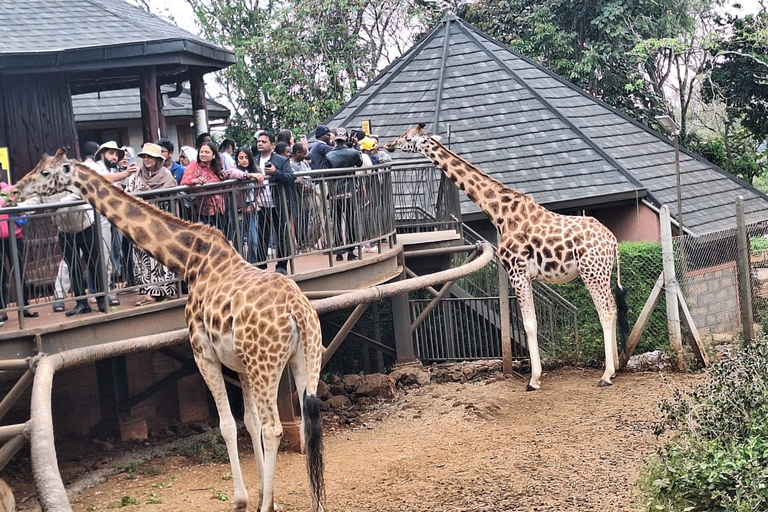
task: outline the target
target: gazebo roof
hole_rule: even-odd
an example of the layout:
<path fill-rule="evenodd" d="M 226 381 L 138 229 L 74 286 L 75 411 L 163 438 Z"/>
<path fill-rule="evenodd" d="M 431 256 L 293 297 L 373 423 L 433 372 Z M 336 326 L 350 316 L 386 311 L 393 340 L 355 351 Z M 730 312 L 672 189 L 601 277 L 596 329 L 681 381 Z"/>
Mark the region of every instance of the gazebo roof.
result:
<path fill-rule="evenodd" d="M 220 69 L 235 62 L 234 52 L 215 45 L 123 0 L 14 0 L 1 4 L 0 14 L 0 74 L 59 72 L 82 72 L 82 80 L 73 80 L 73 93 L 110 89 L 110 76 L 119 75 L 128 68 L 142 66 L 161 66 L 158 72 L 164 83 L 172 82 L 191 66 L 199 67 L 204 72 Z M 125 78 L 121 77 L 118 81 L 125 85 Z"/>
<path fill-rule="evenodd" d="M 487 36 L 456 16 L 447 16 L 402 57 L 386 68 L 326 123 L 333 126 L 357 127 L 366 119 L 384 143 L 423 121 L 428 131 L 442 136 L 443 143 L 496 179 L 533 197 L 537 202 L 555 211 L 569 211 L 645 199 L 655 206 L 668 205 L 673 216 L 677 215 L 674 147 L 670 140 L 627 116 L 536 63 Z M 768 220 L 768 196 L 694 154 L 680 151 L 685 229 L 697 235 L 735 227 L 735 196 L 743 195 L 747 222 Z M 482 219 L 483 213 L 462 193 L 462 214 L 466 220 Z M 398 155 L 409 159 L 414 155 Z"/>

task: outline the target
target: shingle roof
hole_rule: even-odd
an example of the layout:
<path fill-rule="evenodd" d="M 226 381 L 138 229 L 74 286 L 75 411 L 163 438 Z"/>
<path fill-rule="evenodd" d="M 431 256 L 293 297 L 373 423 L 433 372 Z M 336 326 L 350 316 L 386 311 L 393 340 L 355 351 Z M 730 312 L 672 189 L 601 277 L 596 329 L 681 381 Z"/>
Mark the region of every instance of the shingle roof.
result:
<path fill-rule="evenodd" d="M 117 90 L 73 95 L 72 100 L 74 115 L 76 123 L 112 120 L 141 119 L 140 92 L 138 88 Z M 168 104 L 163 107 L 163 113 L 166 118 L 181 117 L 193 117 L 191 94 L 185 88 L 178 97 L 169 97 Z M 227 119 L 230 114 L 229 109 L 213 100 L 207 98 L 207 108 L 210 119 Z M 162 93 L 172 92 L 174 87 L 162 86 Z"/>
<path fill-rule="evenodd" d="M 373 131 L 379 135 L 383 143 L 421 122 L 427 123 L 427 130 L 447 139 L 450 125 L 450 148 L 501 182 L 533 197 L 537 202 L 555 211 L 644 198 L 657 206 L 668 204 L 674 217 L 677 213 L 674 145 L 666 137 L 633 120 L 541 66 L 487 36 L 457 17 L 447 15 L 429 34 L 358 93 L 326 123 L 333 126 L 358 127 L 363 120 L 370 120 Z M 697 235 L 735 227 L 735 197 L 743 196 L 748 223 L 768 219 L 768 197 L 719 168 L 683 150 L 680 155 L 685 230 Z M 480 210 L 462 193 L 462 213 L 465 219 L 481 218 Z"/>
<path fill-rule="evenodd" d="M 234 61 L 234 54 L 122 0 L 15 0 L 2 2 L 0 8 L 0 70 L 22 72 L 29 68 L 86 69 L 89 63 L 102 69 L 105 61 L 122 61 L 133 58 L 145 59 L 146 64 L 159 63 L 156 56 L 171 53 L 186 53 L 188 59 L 223 67 Z"/>

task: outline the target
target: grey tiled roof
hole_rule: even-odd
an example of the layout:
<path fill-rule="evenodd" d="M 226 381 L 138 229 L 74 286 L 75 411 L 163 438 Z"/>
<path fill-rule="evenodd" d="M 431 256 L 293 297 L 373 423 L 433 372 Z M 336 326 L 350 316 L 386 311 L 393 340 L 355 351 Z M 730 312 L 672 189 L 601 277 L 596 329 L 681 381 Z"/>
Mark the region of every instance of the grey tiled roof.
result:
<path fill-rule="evenodd" d="M 0 2 L 0 68 L 42 66 L 58 67 L 79 62 L 98 61 L 136 57 L 148 57 L 171 51 L 183 51 L 222 62 L 234 62 L 234 56 L 231 51 L 219 47 L 123 0 L 12 0 Z"/>
<path fill-rule="evenodd" d="M 141 120 L 140 92 L 138 88 L 72 95 L 72 101 L 75 123 L 132 119 Z M 178 97 L 170 97 L 168 103 L 163 109 L 165 118 L 182 117 L 193 117 L 191 94 L 186 88 Z M 211 119 L 227 119 L 230 114 L 229 109 L 211 99 L 207 99 L 208 114 Z M 160 90 L 164 93 L 173 91 L 174 87 L 163 86 Z"/>
<path fill-rule="evenodd" d="M 459 18 L 448 16 L 419 43 L 380 74 L 326 123 L 332 126 L 359 127 L 362 120 L 371 120 L 372 131 L 379 135 L 383 143 L 421 122 L 426 123 L 428 131 L 441 135 L 445 144 L 450 124 L 450 148 L 502 183 L 526 193 L 551 210 L 566 210 L 644 198 L 656 206 L 667 204 L 674 218 L 677 214 L 674 146 L 668 138 L 627 117 L 563 79 L 480 32 Z M 735 199 L 738 194 L 744 197 L 748 223 L 768 219 L 768 197 L 715 166 L 683 151 L 680 158 L 685 230 L 697 235 L 735 227 Z M 466 219 L 481 218 L 481 211 L 462 193 L 462 213 Z M 413 158 L 413 155 L 395 155 L 399 158 Z"/>

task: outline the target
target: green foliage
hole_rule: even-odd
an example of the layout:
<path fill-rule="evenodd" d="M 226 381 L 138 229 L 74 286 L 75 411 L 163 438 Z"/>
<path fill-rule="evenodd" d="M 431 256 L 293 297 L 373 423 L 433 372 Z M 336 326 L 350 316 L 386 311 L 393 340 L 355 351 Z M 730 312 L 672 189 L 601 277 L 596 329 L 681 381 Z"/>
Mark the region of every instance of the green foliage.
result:
<path fill-rule="evenodd" d="M 753 184 L 757 179 L 768 175 L 768 160 L 763 152 L 759 151 L 756 139 L 746 129 L 730 129 L 727 141 L 720 137 L 705 141 L 694 135 L 689 138 L 685 145 L 690 150 L 748 183 Z"/>
<path fill-rule="evenodd" d="M 720 21 L 723 33 L 730 34 L 712 52 L 720 57 L 712 63 L 711 79 L 702 90 L 704 101 L 725 100 L 727 113 L 730 120 L 739 122 L 751 133 L 754 140 L 758 142 L 768 139 L 768 104 L 765 100 L 768 95 L 768 39 L 765 34 L 768 23 L 768 14 L 763 9 L 760 13 L 739 18 L 730 14 L 724 14 Z"/>
<path fill-rule="evenodd" d="M 659 243 L 643 242 L 622 242 L 620 246 L 621 262 L 621 284 L 627 291 L 627 301 L 629 308 L 629 325 L 634 325 L 662 269 L 661 247 Z M 577 279 L 565 284 L 551 286 L 555 290 L 576 307 L 578 312 L 578 328 L 582 346 L 581 351 L 581 361 L 598 363 L 604 360 L 604 345 L 602 329 L 592 298 L 581 280 Z M 635 351 L 639 353 L 659 349 L 668 349 L 668 339 L 665 304 L 662 297 L 654 310 Z M 613 287 L 616 282 L 616 273 L 614 268 L 613 279 Z"/>
<path fill-rule="evenodd" d="M 228 501 L 228 496 L 226 492 L 221 490 L 215 489 L 212 492 L 212 499 L 224 502 Z"/>
<path fill-rule="evenodd" d="M 137 505 L 139 504 L 138 500 L 130 496 L 126 495 L 125 495 L 121 497 L 120 506 L 120 507 L 124 507 L 128 506 Z"/>
<path fill-rule="evenodd" d="M 310 2 L 288 1 L 284 2 L 243 0 L 186 0 L 194 9 L 204 36 L 211 41 L 233 49 L 238 60 L 219 75 L 219 80 L 237 109 L 229 134 L 242 142 L 250 141 L 257 128 L 275 131 L 286 127 L 302 134 L 311 131 L 315 125 L 329 117 L 365 83 L 396 55 L 390 56 L 391 47 L 403 42 L 404 34 L 414 34 L 413 25 L 419 26 L 423 11 L 413 0 L 389 0 L 373 3 L 362 0 L 321 0 Z"/>
<path fill-rule="evenodd" d="M 667 429 L 676 429 L 679 435 L 659 449 L 656 457 L 647 464 L 638 483 L 645 510 L 742 512 L 767 509 L 768 505 L 768 345 L 764 336 L 752 345 L 743 348 L 729 359 L 716 363 L 708 370 L 710 378 L 687 393 L 675 388 L 673 398 L 660 404 L 665 415 L 656 432 L 661 433 Z"/>
<path fill-rule="evenodd" d="M 146 504 L 161 504 L 163 503 L 163 499 L 157 496 L 156 492 L 151 492 L 146 502 Z"/>
<path fill-rule="evenodd" d="M 750 238 L 750 251 L 757 253 L 768 251 L 768 238 L 761 236 L 754 236 Z"/>
<path fill-rule="evenodd" d="M 216 435 L 208 437 L 202 441 L 190 442 L 187 440 L 180 441 L 176 443 L 176 449 L 179 454 L 197 461 L 202 464 L 211 462 L 218 463 L 222 463 L 229 462 L 229 458 L 225 443 L 220 436 Z"/>
<path fill-rule="evenodd" d="M 137 460 L 132 460 L 124 463 L 119 463 L 116 465 L 118 469 L 126 472 L 126 479 L 137 479 L 139 469 L 141 462 Z"/>

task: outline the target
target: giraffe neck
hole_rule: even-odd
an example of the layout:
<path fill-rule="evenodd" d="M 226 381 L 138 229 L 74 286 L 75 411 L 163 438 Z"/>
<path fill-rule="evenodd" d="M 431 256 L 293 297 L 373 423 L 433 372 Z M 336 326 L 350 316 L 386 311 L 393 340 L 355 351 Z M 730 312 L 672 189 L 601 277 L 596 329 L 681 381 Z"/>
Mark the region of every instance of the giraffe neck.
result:
<path fill-rule="evenodd" d="M 533 204 L 540 208 L 530 197 L 507 186 L 488 175 L 429 136 L 417 146 L 418 150 L 427 157 L 476 204 L 480 207 L 496 226 L 500 228 L 508 218 L 508 212 L 518 210 L 519 206 Z"/>
<path fill-rule="evenodd" d="M 119 189 L 102 176 L 82 164 L 76 163 L 74 167 L 73 185 L 81 196 L 88 202 L 116 228 L 131 239 L 134 244 L 185 280 L 191 281 L 190 277 L 195 277 L 209 255 L 215 251 L 217 258 L 236 252 L 218 231 L 180 219 L 150 204 Z"/>

